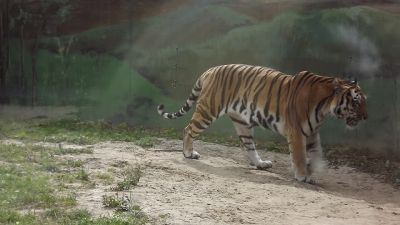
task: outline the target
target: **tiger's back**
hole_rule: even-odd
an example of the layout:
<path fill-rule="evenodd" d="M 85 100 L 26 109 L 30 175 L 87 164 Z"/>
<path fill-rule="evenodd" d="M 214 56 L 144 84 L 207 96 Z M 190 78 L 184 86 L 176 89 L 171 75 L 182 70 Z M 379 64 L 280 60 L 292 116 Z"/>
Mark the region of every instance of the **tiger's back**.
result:
<path fill-rule="evenodd" d="M 276 70 L 265 67 L 236 64 L 225 65 L 212 68 L 204 73 L 200 78 L 202 83 L 202 89 L 197 102 L 197 108 L 209 114 L 214 120 L 224 114 L 228 114 L 242 120 L 248 124 L 253 126 L 258 125 L 283 134 L 284 129 L 282 125 L 284 121 L 282 112 L 286 111 L 286 105 L 282 104 L 287 98 L 289 92 L 285 91 L 293 76 L 284 74 Z"/>

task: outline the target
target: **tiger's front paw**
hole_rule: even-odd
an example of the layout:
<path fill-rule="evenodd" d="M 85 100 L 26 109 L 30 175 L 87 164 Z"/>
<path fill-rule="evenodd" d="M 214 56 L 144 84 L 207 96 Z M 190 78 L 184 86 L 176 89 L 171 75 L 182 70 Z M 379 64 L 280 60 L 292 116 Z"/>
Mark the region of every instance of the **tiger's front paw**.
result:
<path fill-rule="evenodd" d="M 314 185 L 315 184 L 316 184 L 315 180 L 312 179 L 308 176 L 296 176 L 296 178 L 298 181 Z"/>
<path fill-rule="evenodd" d="M 190 159 L 199 159 L 200 158 L 200 154 L 198 152 L 194 151 L 191 151 L 193 152 L 189 155 L 190 154 L 186 155 L 184 152 L 184 157 Z"/>
<path fill-rule="evenodd" d="M 264 170 L 272 167 L 272 162 L 268 160 L 264 161 L 262 161 L 258 162 L 256 166 L 258 168 L 256 169 Z"/>

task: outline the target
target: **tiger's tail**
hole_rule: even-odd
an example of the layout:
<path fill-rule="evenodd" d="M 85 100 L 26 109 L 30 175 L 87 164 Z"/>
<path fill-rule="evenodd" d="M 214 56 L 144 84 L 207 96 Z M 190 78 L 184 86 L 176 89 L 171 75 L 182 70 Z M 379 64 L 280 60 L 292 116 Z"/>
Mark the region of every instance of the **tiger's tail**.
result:
<path fill-rule="evenodd" d="M 200 79 L 198 79 L 192 90 L 190 95 L 183 106 L 182 106 L 180 110 L 174 113 L 169 113 L 165 112 L 163 103 L 162 105 L 161 103 L 157 108 L 158 114 L 163 117 L 167 119 L 175 119 L 180 117 L 184 115 L 191 109 L 193 105 L 197 100 L 199 96 L 202 89 L 202 87 Z"/>

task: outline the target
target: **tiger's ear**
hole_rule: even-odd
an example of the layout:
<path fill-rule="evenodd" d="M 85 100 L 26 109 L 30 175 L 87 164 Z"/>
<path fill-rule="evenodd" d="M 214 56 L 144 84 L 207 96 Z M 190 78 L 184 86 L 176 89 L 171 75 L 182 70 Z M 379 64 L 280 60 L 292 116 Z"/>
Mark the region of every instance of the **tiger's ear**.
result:
<path fill-rule="evenodd" d="M 336 78 L 335 77 L 333 81 L 334 91 L 335 95 L 337 95 L 341 93 L 343 89 L 343 88 L 340 83 L 338 79 Z"/>
<path fill-rule="evenodd" d="M 357 78 L 354 79 L 354 80 L 349 83 L 352 85 L 357 86 L 358 84 Z"/>

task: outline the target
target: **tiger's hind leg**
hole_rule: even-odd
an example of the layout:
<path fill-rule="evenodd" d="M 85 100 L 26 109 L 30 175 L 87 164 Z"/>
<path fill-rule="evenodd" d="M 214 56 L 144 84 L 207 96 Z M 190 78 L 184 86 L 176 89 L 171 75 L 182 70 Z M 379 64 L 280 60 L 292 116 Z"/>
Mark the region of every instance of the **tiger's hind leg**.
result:
<path fill-rule="evenodd" d="M 272 167 L 272 162 L 268 160 L 265 161 L 261 160 L 261 159 L 256 150 L 253 135 L 253 128 L 248 124 L 244 121 L 232 115 L 230 117 L 241 142 L 242 149 L 246 150 L 250 161 L 250 165 L 255 166 L 259 169 L 267 169 L 271 167 Z"/>
<path fill-rule="evenodd" d="M 193 140 L 209 126 L 213 121 L 212 117 L 209 116 L 204 113 L 200 113 L 198 109 L 196 109 L 189 124 L 188 124 L 184 130 L 183 147 L 183 153 L 185 158 L 194 159 L 199 159 L 201 155 L 197 152 L 193 150 Z"/>

